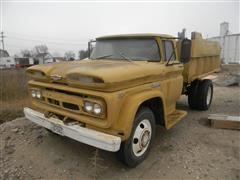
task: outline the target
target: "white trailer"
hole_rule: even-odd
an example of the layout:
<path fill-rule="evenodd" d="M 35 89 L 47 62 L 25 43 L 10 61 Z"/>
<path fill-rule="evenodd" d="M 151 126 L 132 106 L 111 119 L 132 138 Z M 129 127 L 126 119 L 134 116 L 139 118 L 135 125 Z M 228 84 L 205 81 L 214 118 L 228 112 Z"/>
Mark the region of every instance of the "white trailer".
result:
<path fill-rule="evenodd" d="M 15 60 L 13 57 L 0 57 L 0 69 L 4 69 L 15 68 L 16 65 Z"/>

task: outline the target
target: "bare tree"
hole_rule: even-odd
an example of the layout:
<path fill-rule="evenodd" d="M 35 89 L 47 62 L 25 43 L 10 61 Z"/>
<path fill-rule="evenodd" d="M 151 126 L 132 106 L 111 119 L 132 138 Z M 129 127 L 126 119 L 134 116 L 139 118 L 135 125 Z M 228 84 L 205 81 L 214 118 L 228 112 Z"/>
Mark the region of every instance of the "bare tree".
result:
<path fill-rule="evenodd" d="M 70 61 L 75 59 L 75 53 L 72 51 L 67 51 L 67 53 L 66 51 L 64 55 L 65 59 L 70 60 Z"/>
<path fill-rule="evenodd" d="M 83 59 L 88 57 L 88 50 L 80 50 L 78 53 L 79 59 Z"/>
<path fill-rule="evenodd" d="M 38 45 L 34 47 L 33 51 L 35 55 L 36 58 L 41 58 L 42 59 L 42 63 L 44 63 L 45 57 L 49 54 L 48 47 L 45 45 Z"/>
<path fill-rule="evenodd" d="M 21 51 L 21 55 L 24 57 L 29 57 L 27 58 L 32 57 L 33 57 L 33 51 L 25 49 Z"/>
<path fill-rule="evenodd" d="M 48 53 L 48 47 L 45 45 L 38 45 L 34 47 L 34 48 L 36 52 L 36 53 L 41 54 Z"/>

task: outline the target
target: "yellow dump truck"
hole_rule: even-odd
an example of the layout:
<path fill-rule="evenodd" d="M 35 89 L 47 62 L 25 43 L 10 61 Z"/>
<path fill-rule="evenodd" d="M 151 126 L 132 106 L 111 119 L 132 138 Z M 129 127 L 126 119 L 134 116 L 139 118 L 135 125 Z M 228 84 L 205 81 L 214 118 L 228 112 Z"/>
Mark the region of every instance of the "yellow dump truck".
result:
<path fill-rule="evenodd" d="M 145 159 L 150 149 L 156 130 L 156 125 L 162 125 L 168 130 L 188 113 L 184 110 L 176 109 L 176 102 L 181 95 L 187 95 L 190 108 L 198 110 L 206 110 L 211 106 L 213 91 L 213 86 L 211 80 L 204 78 L 220 68 L 220 49 L 219 44 L 202 39 L 201 34 L 193 33 L 192 39 L 180 39 L 169 35 L 157 34 L 135 34 L 106 36 L 97 38 L 89 58 L 79 61 L 66 62 L 32 66 L 25 71 L 32 78 L 28 83 L 32 106 L 24 108 L 26 118 L 60 135 L 69 137 L 83 143 L 108 151 L 117 152 L 117 157 L 124 163 L 130 167 L 134 167 Z"/>

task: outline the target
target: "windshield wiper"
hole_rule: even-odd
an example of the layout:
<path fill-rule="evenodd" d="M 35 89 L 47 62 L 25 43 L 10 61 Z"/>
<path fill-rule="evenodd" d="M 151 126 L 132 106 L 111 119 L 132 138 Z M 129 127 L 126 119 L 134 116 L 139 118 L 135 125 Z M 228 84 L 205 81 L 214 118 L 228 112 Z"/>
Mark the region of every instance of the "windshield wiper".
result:
<path fill-rule="evenodd" d="M 120 50 L 119 52 L 117 52 L 120 56 L 124 58 L 123 60 L 127 60 L 127 61 L 131 62 L 134 60 L 132 60 L 128 57 L 125 55 L 124 56 L 124 52 L 123 54 Z M 113 56 L 113 54 L 109 54 L 107 55 L 99 56 L 93 59 L 93 60 L 105 58 Z"/>
<path fill-rule="evenodd" d="M 108 57 L 113 56 L 113 54 L 109 54 L 107 55 L 99 56 L 93 59 L 100 59 Z"/>
<path fill-rule="evenodd" d="M 118 53 L 122 58 L 123 56 L 124 60 L 126 60 L 130 62 L 134 61 L 125 55 L 124 54 L 123 52 L 119 51 Z"/>

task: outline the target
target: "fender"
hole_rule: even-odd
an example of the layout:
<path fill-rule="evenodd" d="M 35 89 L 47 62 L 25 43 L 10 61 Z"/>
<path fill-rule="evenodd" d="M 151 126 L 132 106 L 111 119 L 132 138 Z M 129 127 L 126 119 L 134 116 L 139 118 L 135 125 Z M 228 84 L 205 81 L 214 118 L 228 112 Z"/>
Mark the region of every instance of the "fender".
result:
<path fill-rule="evenodd" d="M 129 94 L 126 96 L 124 101 L 121 107 L 122 107 L 120 113 L 121 115 L 117 123 L 117 126 L 122 128 L 121 129 L 123 130 L 124 134 L 123 140 L 128 139 L 129 135 L 130 136 L 134 119 L 138 109 L 142 103 L 150 99 L 158 97 L 162 100 L 163 106 L 164 120 L 166 125 L 166 112 L 165 114 L 166 108 L 164 96 L 162 92 L 156 89 L 157 90 L 153 89 L 155 90 L 149 89 L 151 90 L 146 90 L 142 92 L 134 94 Z"/>

